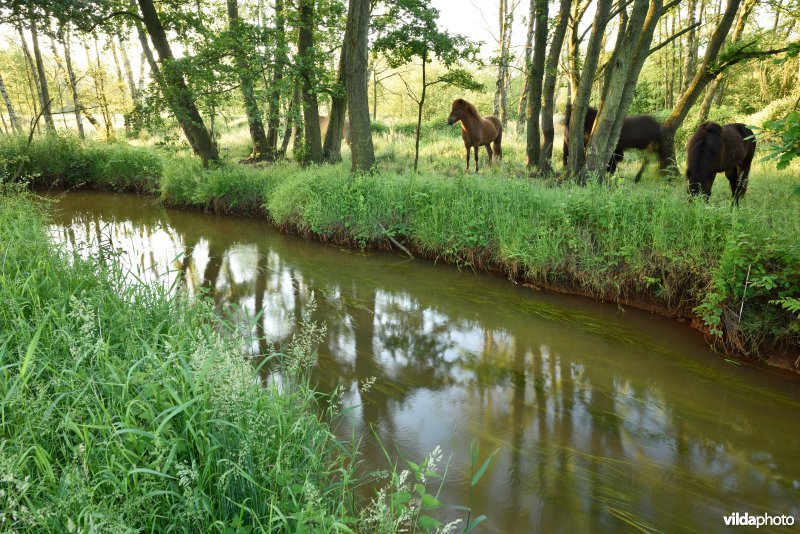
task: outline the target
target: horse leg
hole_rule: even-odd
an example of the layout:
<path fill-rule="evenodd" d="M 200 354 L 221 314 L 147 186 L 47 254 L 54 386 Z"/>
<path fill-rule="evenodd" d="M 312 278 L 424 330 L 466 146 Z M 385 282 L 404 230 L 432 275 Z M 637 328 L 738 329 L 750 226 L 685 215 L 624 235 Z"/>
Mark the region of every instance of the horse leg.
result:
<path fill-rule="evenodd" d="M 612 155 L 611 159 L 608 166 L 608 174 L 612 176 L 615 172 L 619 163 L 623 160 L 623 153 L 615 151 Z"/>
<path fill-rule="evenodd" d="M 746 193 L 749 180 L 749 174 L 752 161 L 754 154 L 745 159 L 737 168 L 739 176 L 738 191 L 738 198 L 743 197 Z"/>
<path fill-rule="evenodd" d="M 479 160 L 479 146 L 475 144 L 474 149 L 475 168 L 475 172 L 478 173 L 479 169 L 478 158 Z"/>
<path fill-rule="evenodd" d="M 739 199 L 743 193 L 743 188 L 746 188 L 746 183 L 742 182 L 742 173 L 739 172 L 739 167 L 735 167 L 732 169 L 728 169 L 725 173 L 730 185 L 732 196 L 732 201 L 734 205 L 739 206 Z"/>
<path fill-rule="evenodd" d="M 488 157 L 489 164 L 491 165 L 492 163 L 493 152 L 492 151 L 489 144 L 488 144 L 486 145 L 485 145 Z"/>
<path fill-rule="evenodd" d="M 469 172 L 470 160 L 470 154 L 471 146 L 467 145 L 466 148 L 466 165 L 465 172 Z"/>
<path fill-rule="evenodd" d="M 646 150 L 642 152 L 642 164 L 640 169 L 637 173 L 634 179 L 634 182 L 637 183 L 639 182 L 643 174 L 648 163 L 649 157 L 649 151 Z"/>

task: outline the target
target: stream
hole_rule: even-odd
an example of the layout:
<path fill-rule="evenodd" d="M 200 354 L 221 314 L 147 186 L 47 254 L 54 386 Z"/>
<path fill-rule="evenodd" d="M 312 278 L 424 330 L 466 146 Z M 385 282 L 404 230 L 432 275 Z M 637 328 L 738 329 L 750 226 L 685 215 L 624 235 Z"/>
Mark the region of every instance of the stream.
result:
<path fill-rule="evenodd" d="M 86 255 L 100 246 L 124 251 L 119 259 L 148 282 L 212 293 L 218 313 L 231 317 L 254 354 L 267 351 L 265 338 L 280 346 L 297 330 L 313 294 L 316 307 L 310 317 L 328 327 L 311 378 L 318 389 L 327 393 L 342 388 L 342 406 L 349 407 L 335 430 L 342 440 L 359 440 L 365 466 L 374 469 L 390 468 L 380 445 L 418 463 L 438 445 L 450 463 L 440 499 L 448 505 L 472 506 L 474 517 L 489 515 L 476 532 L 726 532 L 723 516 L 734 512 L 800 516 L 800 377 L 782 371 L 729 362 L 710 351 L 701 334 L 680 323 L 609 303 L 536 291 L 501 278 L 388 253 L 363 253 L 283 235 L 265 221 L 165 209 L 151 197 L 93 192 L 58 193 L 50 230 L 53 240 Z M 499 447 L 489 470 L 471 492 L 470 443 L 478 439 L 482 459 Z M 761 527 L 760 532 L 789 532 L 793 527 Z M 444 518 L 464 517 L 465 513 L 447 508 Z"/>

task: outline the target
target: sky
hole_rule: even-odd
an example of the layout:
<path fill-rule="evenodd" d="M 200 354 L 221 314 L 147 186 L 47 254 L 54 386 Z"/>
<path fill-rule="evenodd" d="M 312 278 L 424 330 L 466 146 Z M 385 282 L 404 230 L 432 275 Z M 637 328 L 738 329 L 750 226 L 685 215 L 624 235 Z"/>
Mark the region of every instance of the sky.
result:
<path fill-rule="evenodd" d="M 483 41 L 485 45 L 484 57 L 490 57 L 498 48 L 499 23 L 498 16 L 499 0 L 432 0 L 431 5 L 440 11 L 440 25 L 449 32 L 466 34 L 476 41 Z M 512 51 L 519 56 L 524 50 L 527 27 L 527 18 L 529 7 L 529 0 L 512 0 L 512 4 L 516 4 L 512 29 Z"/>

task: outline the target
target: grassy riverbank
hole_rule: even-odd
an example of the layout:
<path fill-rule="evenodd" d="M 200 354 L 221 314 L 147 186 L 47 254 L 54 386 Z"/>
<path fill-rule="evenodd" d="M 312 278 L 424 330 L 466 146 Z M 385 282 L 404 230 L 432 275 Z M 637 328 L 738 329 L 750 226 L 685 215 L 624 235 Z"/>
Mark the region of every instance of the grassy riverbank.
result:
<path fill-rule="evenodd" d="M 440 506 L 420 477 L 434 467 L 430 459 L 419 463 L 415 474 L 385 473 L 380 478 L 362 471 L 356 479 L 356 453 L 337 441 L 330 428 L 331 408 L 320 417 L 320 398 L 303 377 L 321 334 L 318 326 L 308 322 L 282 354 L 271 354 L 270 363 L 281 379 L 264 383 L 232 327 L 219 319 L 206 299 L 187 300 L 184 292 L 138 282 L 120 270 L 110 247 L 86 259 L 54 249 L 47 235 L 43 202 L 0 188 L 0 399 L 0 524 L 5 532 L 162 532 L 167 530 L 242 532 L 363 532 L 426 531 L 440 525 L 425 513 Z M 366 484 L 384 488 L 368 500 L 357 488 Z M 438 484 L 428 472 L 431 488 Z"/>
<path fill-rule="evenodd" d="M 746 200 L 738 211 L 731 209 L 726 182 L 720 177 L 711 203 L 688 202 L 683 182 L 664 183 L 652 170 L 640 185 L 618 181 L 608 186 L 581 187 L 549 181 L 522 179 L 521 146 L 509 135 L 505 162 L 476 176 L 461 172 L 463 146 L 448 133 L 429 132 L 421 159 L 422 167 L 436 172 L 411 173 L 394 171 L 408 158 L 408 143 L 398 141 L 399 134 L 391 131 L 379 137 L 377 151 L 382 171 L 371 176 L 349 176 L 347 164 L 306 168 L 288 162 L 262 168 L 230 164 L 204 171 L 196 160 L 176 152 L 120 144 L 83 146 L 72 140 L 37 139 L 25 167 L 37 183 L 117 189 L 159 194 L 167 205 L 267 217 L 285 230 L 350 245 L 392 247 L 390 237 L 422 255 L 469 267 L 502 271 L 522 282 L 639 305 L 666 315 L 694 318 L 704 324 L 712 341 L 727 352 L 759 359 L 771 354 L 797 355 L 800 350 L 800 319 L 796 310 L 800 288 L 800 196 L 796 193 L 798 168 L 776 173 L 764 162 L 755 166 Z M 13 164 L 20 148 L 7 139 L 0 148 L 0 157 Z"/>
<path fill-rule="evenodd" d="M 85 260 L 61 257 L 48 241 L 40 208 L 20 195 L 0 197 L 0 241 L 3 245 L 0 273 L 0 395 L 3 399 L 0 454 L 0 519 L 4 530 L 90 531 L 162 531 L 177 523 L 192 531 L 247 525 L 293 531 L 302 527 L 332 531 L 352 516 L 352 461 L 317 414 L 315 394 L 300 380 L 288 379 L 279 386 L 255 382 L 256 372 L 204 300 L 192 303 L 162 287 L 125 283 L 123 275 L 109 256 Z M 313 351 L 311 342 L 297 345 L 298 351 Z"/>

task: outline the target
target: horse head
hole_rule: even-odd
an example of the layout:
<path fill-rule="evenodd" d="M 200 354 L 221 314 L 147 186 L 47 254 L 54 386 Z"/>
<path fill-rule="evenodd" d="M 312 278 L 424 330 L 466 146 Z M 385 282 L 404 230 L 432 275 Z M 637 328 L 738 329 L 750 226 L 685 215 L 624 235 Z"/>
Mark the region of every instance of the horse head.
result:
<path fill-rule="evenodd" d="M 464 114 L 467 108 L 467 102 L 460 98 L 453 101 L 450 114 L 448 117 L 447 122 L 451 126 L 464 118 Z"/>

